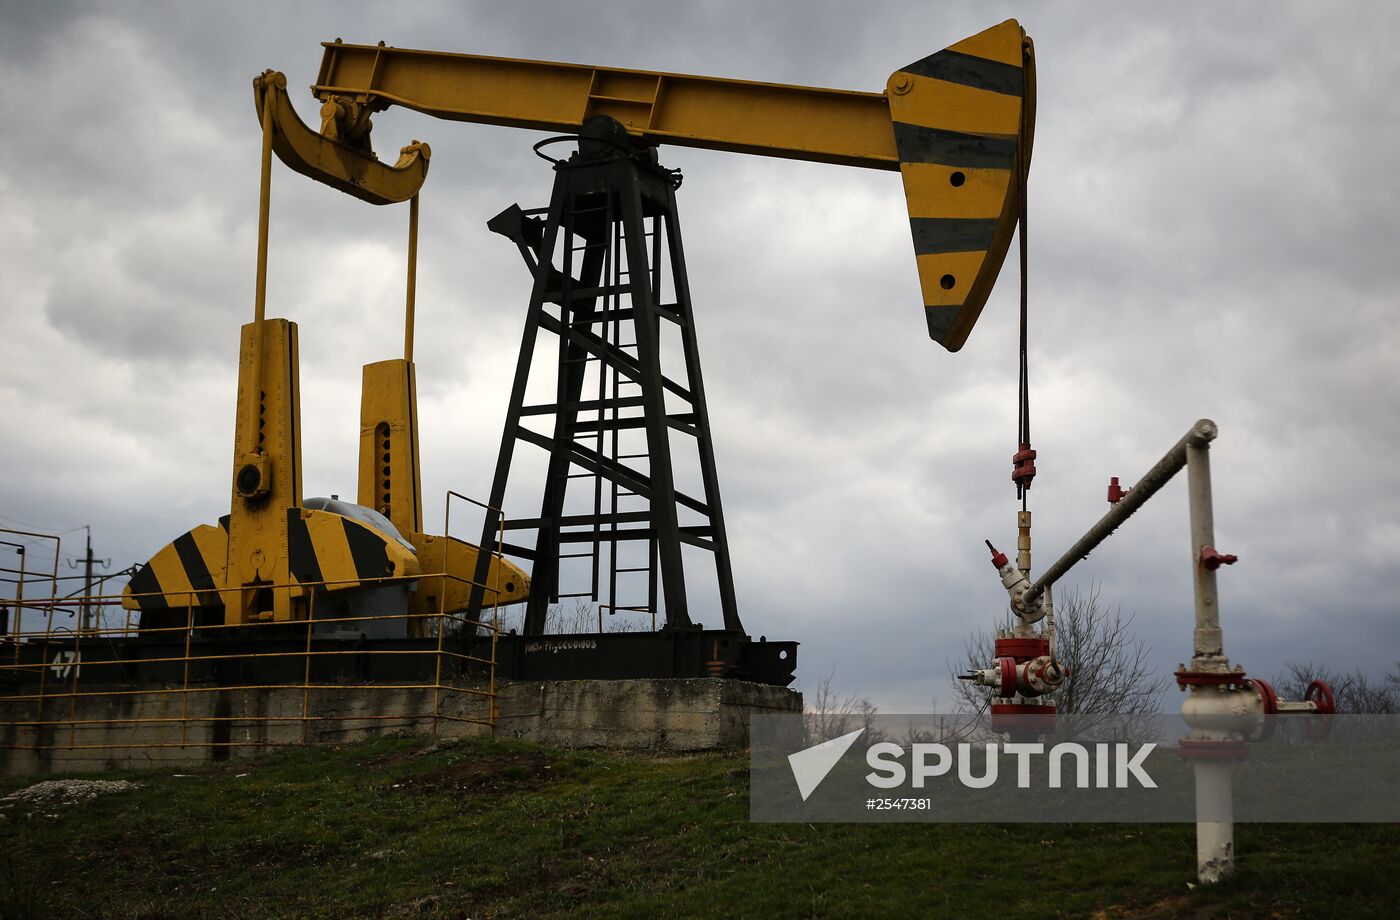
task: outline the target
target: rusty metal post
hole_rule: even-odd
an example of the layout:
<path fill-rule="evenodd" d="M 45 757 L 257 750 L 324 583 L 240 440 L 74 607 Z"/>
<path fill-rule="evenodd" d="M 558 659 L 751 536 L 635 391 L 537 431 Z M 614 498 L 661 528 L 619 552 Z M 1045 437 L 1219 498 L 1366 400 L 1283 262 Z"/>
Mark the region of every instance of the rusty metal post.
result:
<path fill-rule="evenodd" d="M 499 714 L 496 677 L 495 672 L 499 631 L 500 587 L 501 567 L 497 566 L 495 582 L 496 596 L 496 603 L 493 609 L 490 663 L 488 673 L 489 688 L 488 707 L 489 735 L 495 736 Z M 499 559 L 503 559 L 505 524 L 504 514 L 499 520 L 498 539 L 496 553 Z"/>
<path fill-rule="evenodd" d="M 193 593 L 187 596 L 187 620 L 185 634 L 185 645 L 183 659 L 183 672 L 181 702 L 182 709 L 181 722 L 181 750 L 188 745 L 188 711 L 190 656 L 193 626 Z"/>
<path fill-rule="evenodd" d="M 434 738 L 438 735 L 441 712 L 442 672 L 442 661 L 444 649 L 445 632 L 447 627 L 445 610 L 447 555 L 449 548 L 444 546 L 444 572 L 437 613 L 438 625 L 438 640 L 435 661 L 434 684 L 433 689 L 434 695 L 433 732 Z M 443 539 L 451 539 L 446 535 Z"/>
<path fill-rule="evenodd" d="M 51 665 L 48 656 L 49 644 L 52 634 L 55 605 L 50 602 L 44 633 L 44 639 L 42 651 L 40 657 L 40 675 L 37 708 L 36 723 L 43 724 L 45 713 L 45 706 L 47 699 L 47 692 L 46 687 L 48 671 Z M 35 740 L 37 746 L 38 736 L 36 732 Z"/>
<path fill-rule="evenodd" d="M 61 537 L 57 535 L 6 528 L 0 528 L 0 533 L 34 537 L 46 540 L 51 540 L 55 543 L 53 571 L 51 577 L 51 590 L 50 605 L 57 601 L 57 585 L 59 566 L 59 560 L 61 556 Z M 18 640 L 23 631 L 22 620 L 24 606 L 23 593 L 27 554 L 27 545 L 2 541 L 7 545 L 15 546 L 20 557 L 20 579 L 17 591 L 14 627 L 12 631 L 16 636 L 16 650 L 18 649 Z M 18 662 L 18 651 L 16 651 L 16 664 Z"/>
<path fill-rule="evenodd" d="M 316 595 L 315 586 L 307 588 L 308 598 L 306 642 L 304 656 L 304 674 L 302 690 L 302 709 L 301 720 L 303 736 L 302 741 L 303 745 L 309 744 L 309 706 L 310 676 L 312 653 L 312 640 L 314 620 L 314 600 Z"/>
<path fill-rule="evenodd" d="M 70 748 L 76 746 L 77 707 L 78 695 L 78 682 L 82 657 L 81 652 L 82 638 L 90 599 L 89 595 L 85 594 L 80 608 L 82 612 L 79 627 L 75 634 L 72 658 L 70 662 L 71 670 L 70 696 L 69 741 Z M 88 553 L 90 570 L 91 549 L 89 544 Z"/>
<path fill-rule="evenodd" d="M 10 543 L 10 541 L 0 541 L 16 547 L 16 552 L 19 558 L 19 574 L 13 611 L 13 618 L 8 630 L 14 634 L 14 666 L 18 668 L 20 658 L 19 651 L 22 631 L 23 591 L 24 590 L 26 562 L 25 546 L 21 544 Z"/>

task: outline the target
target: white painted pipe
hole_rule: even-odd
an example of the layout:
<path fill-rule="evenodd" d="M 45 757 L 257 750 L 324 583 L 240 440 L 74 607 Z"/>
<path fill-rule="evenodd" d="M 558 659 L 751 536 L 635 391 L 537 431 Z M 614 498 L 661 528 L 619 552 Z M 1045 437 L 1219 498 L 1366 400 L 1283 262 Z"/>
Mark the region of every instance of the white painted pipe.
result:
<path fill-rule="evenodd" d="M 1183 439 L 1187 469 L 1195 616 L 1191 670 L 1198 672 L 1228 672 L 1230 664 L 1224 654 L 1215 572 L 1201 563 L 1202 548 L 1214 545 L 1213 506 L 1209 457 L 1210 438 Z M 1196 787 L 1198 881 L 1214 883 L 1234 872 L 1232 791 L 1232 763 L 1227 760 L 1199 760 L 1194 764 Z M 1193 708 L 1219 709 L 1228 713 L 1242 705 L 1257 704 L 1257 697 L 1237 690 L 1192 685 L 1183 713 L 1189 715 Z M 1196 729 L 1192 735 L 1217 734 Z"/>
<path fill-rule="evenodd" d="M 1228 669 L 1228 662 L 1224 657 L 1222 632 L 1220 626 L 1216 572 L 1200 563 L 1203 548 L 1214 545 L 1213 510 L 1208 440 L 1185 443 L 1194 583 L 1195 620 L 1193 670 L 1223 671 Z"/>
<path fill-rule="evenodd" d="M 1194 765 L 1197 816 L 1197 858 L 1198 878 L 1201 883 L 1218 882 L 1234 871 L 1232 792 L 1232 777 L 1233 765 L 1230 761 L 1210 760 L 1198 760 Z M 1206 815 L 1223 819 L 1216 821 L 1200 821 L 1200 817 Z"/>
<path fill-rule="evenodd" d="M 1187 448 L 1195 446 L 1203 452 L 1217 435 L 1217 427 L 1211 419 L 1199 419 L 1181 440 L 1170 449 L 1089 531 L 1054 563 L 1022 594 L 1021 603 L 1028 608 L 1036 603 L 1045 590 L 1054 583 L 1113 533 L 1128 518 L 1172 478 L 1187 462 Z"/>

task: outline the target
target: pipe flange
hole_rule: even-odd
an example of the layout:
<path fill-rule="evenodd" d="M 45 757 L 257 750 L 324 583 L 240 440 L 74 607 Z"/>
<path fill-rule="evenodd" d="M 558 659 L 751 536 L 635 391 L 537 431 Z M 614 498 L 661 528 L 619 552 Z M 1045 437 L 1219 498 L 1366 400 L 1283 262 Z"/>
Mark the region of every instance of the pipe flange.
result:
<path fill-rule="evenodd" d="M 1332 688 L 1327 683 L 1320 680 L 1314 680 L 1308 686 L 1304 694 L 1304 701 L 1315 703 L 1317 714 L 1330 715 L 1336 713 L 1335 698 Z"/>
<path fill-rule="evenodd" d="M 1174 671 L 1177 687 L 1184 689 L 1188 687 L 1204 686 L 1225 687 L 1236 687 L 1247 688 L 1250 683 L 1244 671 L 1232 671 L 1214 672 L 1183 670 Z"/>
<path fill-rule="evenodd" d="M 1052 704 L 1010 703 L 994 703 L 990 705 L 991 715 L 990 727 L 993 732 L 1009 732 L 1015 735 L 1043 735 L 1052 733 L 1056 726 L 1056 707 Z"/>
<path fill-rule="evenodd" d="M 1247 748 L 1245 742 L 1239 739 L 1197 739 L 1183 738 L 1178 741 L 1178 755 L 1188 760 L 1211 761 L 1226 761 L 1241 760 L 1247 757 Z"/>
<path fill-rule="evenodd" d="M 1018 683 L 1016 671 L 1016 660 L 1010 657 L 1000 657 L 997 661 L 999 676 L 999 685 L 998 696 L 1005 698 L 1014 697 L 1018 691 Z"/>
<path fill-rule="evenodd" d="M 995 642 L 995 654 L 999 657 L 1009 657 L 1015 659 L 1018 663 L 1049 655 L 1049 643 L 1047 639 L 1036 637 L 1021 637 L 1009 636 L 997 638 Z"/>

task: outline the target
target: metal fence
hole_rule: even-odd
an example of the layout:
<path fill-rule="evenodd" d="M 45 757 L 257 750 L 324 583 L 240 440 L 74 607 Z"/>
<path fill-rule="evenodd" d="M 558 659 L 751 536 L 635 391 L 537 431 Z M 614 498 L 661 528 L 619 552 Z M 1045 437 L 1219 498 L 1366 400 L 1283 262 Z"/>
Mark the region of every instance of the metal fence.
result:
<path fill-rule="evenodd" d="M 314 724 L 328 717 L 317 707 L 318 692 L 352 690 L 367 697 L 416 691 L 431 699 L 417 711 L 358 712 L 337 718 L 341 722 L 411 726 L 437 734 L 442 722 L 472 722 L 493 733 L 497 721 L 496 648 L 500 630 L 497 618 L 475 622 L 450 612 L 317 617 L 313 609 L 319 594 L 335 585 L 325 583 L 269 586 L 306 591 L 308 612 L 304 620 L 230 625 L 199 622 L 195 592 L 187 599 L 184 625 L 141 628 L 128 610 L 121 626 L 55 626 L 55 616 L 85 605 L 120 603 L 121 597 L 111 595 L 21 602 L 18 609 L 45 618 L 41 629 L 14 629 L 0 641 L 0 728 L 6 735 L 2 748 L 38 749 L 129 748 L 213 746 L 264 746 L 312 741 Z M 210 712 L 211 706 L 192 702 L 202 696 L 259 692 L 281 696 L 279 711 L 250 716 Z M 201 727 L 222 722 L 233 724 L 251 721 L 300 725 L 300 736 L 283 733 L 246 742 Z M 326 639 L 317 635 L 327 628 L 362 628 L 401 622 L 415 637 L 377 642 Z M 163 726 L 171 732 L 129 732 L 125 739 L 110 732 L 99 742 L 85 741 L 86 729 L 105 726 Z M 337 659 L 352 659 L 360 666 L 369 658 L 392 659 L 399 666 L 370 668 L 357 680 L 352 669 L 329 664 Z M 444 702 L 455 694 L 479 700 L 478 711 L 444 710 Z M 89 702 L 119 702 L 110 714 L 96 715 Z M 148 703 L 159 696 L 178 700 L 178 710 Z M 299 712 L 285 712 L 285 697 L 299 694 Z M 452 575 L 420 575 L 416 581 L 451 580 Z"/>
<path fill-rule="evenodd" d="M 437 735 L 447 724 L 466 723 L 493 735 L 499 715 L 496 672 L 500 619 L 496 606 L 475 622 L 459 612 L 398 609 L 350 615 L 317 615 L 316 607 L 335 598 L 337 588 L 416 584 L 420 598 L 436 585 L 439 599 L 473 581 L 441 571 L 407 578 L 267 584 L 258 589 L 286 590 L 299 599 L 301 619 L 225 624 L 221 607 L 201 606 L 201 591 L 162 594 L 164 621 L 141 623 L 137 611 L 124 609 L 121 618 L 71 616 L 122 604 L 122 595 L 17 597 L 0 601 L 10 608 L 7 627 L 0 636 L 0 752 L 89 751 L 214 748 L 213 759 L 229 756 L 228 749 L 305 744 L 331 736 L 379 733 L 397 728 Z M 501 596 L 498 585 L 483 585 L 488 598 Z"/>

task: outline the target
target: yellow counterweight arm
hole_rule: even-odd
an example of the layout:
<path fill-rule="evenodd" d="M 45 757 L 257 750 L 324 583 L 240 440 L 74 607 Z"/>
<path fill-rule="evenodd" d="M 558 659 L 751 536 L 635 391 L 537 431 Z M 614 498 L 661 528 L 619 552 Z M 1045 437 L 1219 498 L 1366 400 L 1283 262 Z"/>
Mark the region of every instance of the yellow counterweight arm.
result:
<path fill-rule="evenodd" d="M 302 155 L 302 162 L 342 162 L 349 156 L 367 157 L 369 115 L 398 104 L 439 118 L 572 133 L 591 115 L 609 115 L 642 140 L 902 172 L 929 334 L 951 351 L 961 348 L 989 295 L 1014 231 L 1030 155 L 1034 116 L 1034 63 L 1031 43 L 1016 20 L 1009 20 L 894 72 L 880 94 L 707 77 L 328 42 L 313 93 L 323 102 L 322 141 L 336 144 L 336 156 Z M 356 175 L 355 194 L 374 201 L 373 177 Z M 289 162 L 289 166 L 326 181 L 314 172 Z M 404 198 L 385 194 L 383 203 Z"/>

